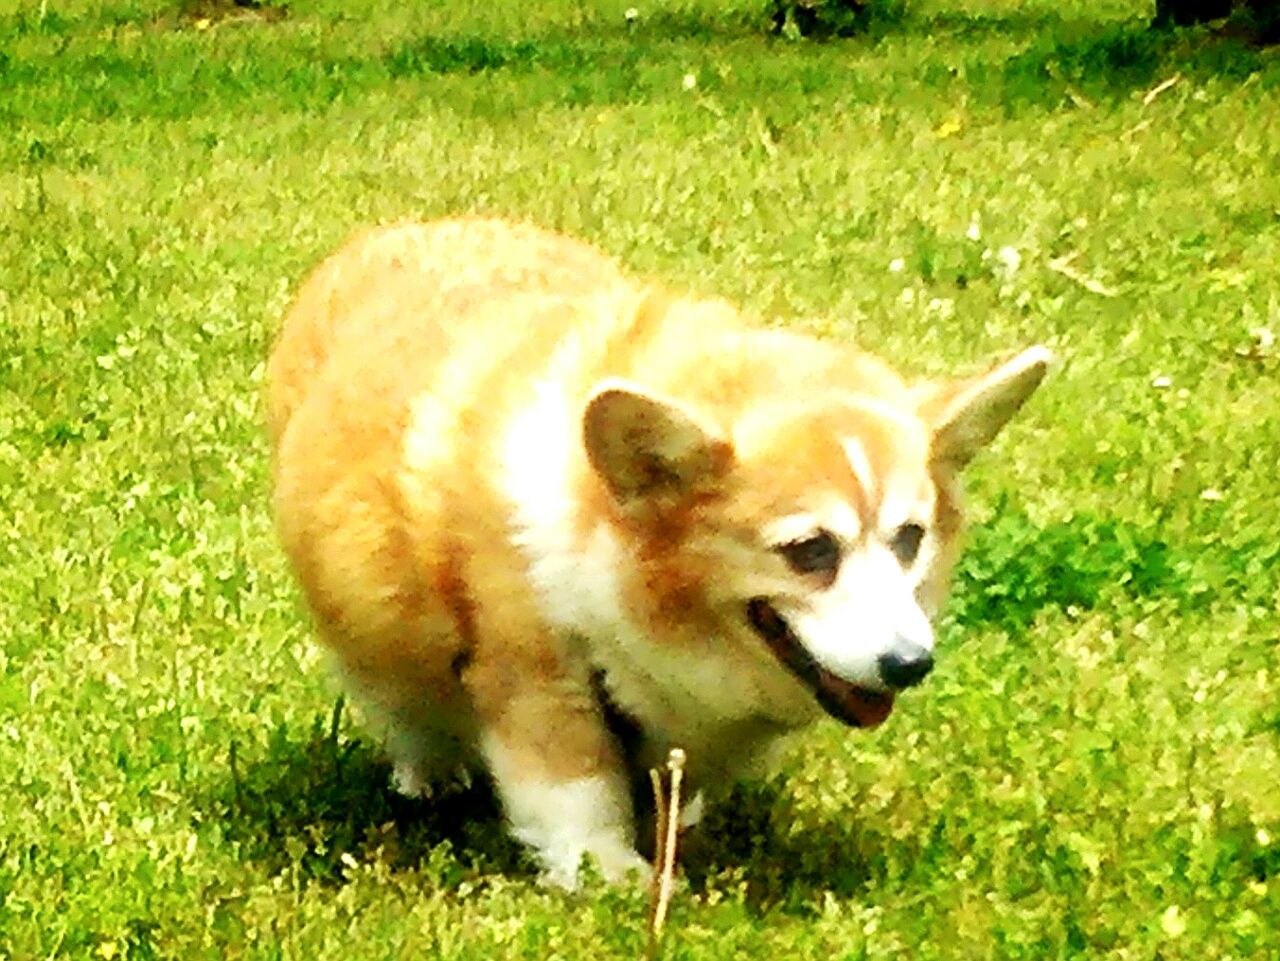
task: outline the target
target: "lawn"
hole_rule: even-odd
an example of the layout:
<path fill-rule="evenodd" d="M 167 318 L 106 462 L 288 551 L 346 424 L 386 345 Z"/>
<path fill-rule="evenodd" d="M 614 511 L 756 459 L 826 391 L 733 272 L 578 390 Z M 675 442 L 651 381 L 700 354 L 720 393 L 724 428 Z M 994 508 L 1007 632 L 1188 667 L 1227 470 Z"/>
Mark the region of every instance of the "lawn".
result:
<path fill-rule="evenodd" d="M 1161 39 L 1144 32 L 1149 6 L 1127 0 L 915 0 L 873 19 L 865 36 L 827 43 L 770 39 L 764 0 L 651 2 L 537 0 L 400 4 L 293 0 L 285 17 L 155 0 L 0 0 L 0 957 L 18 959 L 640 958 L 645 951 L 646 895 L 594 886 L 575 896 L 542 890 L 481 787 L 426 805 L 390 795 L 385 764 L 329 681 L 271 528 L 259 392 L 263 360 L 293 284 L 357 225 L 467 210 L 524 217 L 592 239 L 641 274 L 680 288 L 725 295 L 765 320 L 860 342 L 920 375 L 971 369 L 992 355 L 1044 341 L 1061 359 L 1042 391 L 970 474 L 972 536 L 942 628 L 938 670 L 874 733 L 823 724 L 794 740 L 767 779 L 741 786 L 686 849 L 663 958 L 1269 960 L 1280 956 L 1280 343 L 1280 56 L 1203 32 Z"/>

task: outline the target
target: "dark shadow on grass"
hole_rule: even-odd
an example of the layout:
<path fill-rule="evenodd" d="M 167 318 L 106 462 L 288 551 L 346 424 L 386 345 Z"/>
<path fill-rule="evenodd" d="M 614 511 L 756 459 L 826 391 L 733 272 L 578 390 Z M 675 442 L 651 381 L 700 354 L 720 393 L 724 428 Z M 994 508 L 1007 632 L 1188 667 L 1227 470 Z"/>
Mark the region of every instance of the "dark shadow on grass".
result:
<path fill-rule="evenodd" d="M 844 899 L 860 896 L 884 880 L 886 858 L 882 845 L 889 842 L 886 838 L 862 833 L 854 817 L 817 825 L 798 826 L 785 779 L 738 784 L 727 798 L 711 806 L 702 825 L 686 836 L 680 861 L 694 891 L 701 894 L 715 885 L 717 875 L 731 869 L 735 881 L 746 882 L 745 901 L 757 912 L 781 911 L 787 914 L 809 916 L 820 910 L 825 893 Z"/>
<path fill-rule="evenodd" d="M 1241 845 L 1243 860 L 1251 880 L 1260 883 L 1266 883 L 1280 878 L 1280 848 L 1271 843 L 1263 844 L 1259 836 L 1260 832 L 1255 825 L 1246 823 L 1239 826 L 1230 837 Z"/>
<path fill-rule="evenodd" d="M 533 878 L 535 867 L 520 845 L 508 836 L 491 784 L 481 779 L 469 788 L 456 788 L 430 800 L 406 799 L 389 788 L 390 765 L 367 742 L 342 736 L 340 701 L 330 719 L 317 717 L 310 729 L 295 736 L 283 727 L 275 729 L 265 744 L 230 749 L 227 780 L 214 788 L 204 808 L 213 812 L 227 840 L 237 844 L 243 856 L 276 873 L 296 866 L 309 881 L 342 885 L 352 865 L 379 862 L 397 871 L 426 868 L 435 887 L 451 888 L 495 874 Z M 682 842 L 681 863 L 695 891 L 704 891 L 727 869 L 747 884 L 747 902 L 754 910 L 809 915 L 827 891 L 841 898 L 856 896 L 883 875 L 883 857 L 876 852 L 884 837 L 863 838 L 853 820 L 797 829 L 784 780 L 738 785 L 727 799 L 712 805 L 703 824 Z"/>
<path fill-rule="evenodd" d="M 1210 593 L 1209 584 L 1218 578 L 1210 576 L 1205 564 L 1212 559 L 1208 552 L 1168 541 L 1156 524 L 1138 525 L 1115 518 L 1079 513 L 1067 520 L 1042 525 L 1000 499 L 992 520 L 971 532 L 969 542 L 956 567 L 948 614 L 964 627 L 994 625 L 1011 632 L 1026 631 L 1040 611 L 1049 608 L 1091 611 L 1119 595 L 1134 598 L 1167 598 L 1190 610 L 1204 602 Z"/>
<path fill-rule="evenodd" d="M 404 798 L 389 787 L 390 767 L 374 748 L 360 739 L 345 739 L 337 722 L 342 711 L 340 701 L 328 723 L 318 717 L 310 730 L 297 737 L 283 727 L 275 729 L 266 745 L 230 748 L 227 781 L 216 788 L 210 801 L 228 840 L 238 843 L 244 855 L 277 871 L 296 864 L 307 878 L 326 883 L 342 883 L 351 857 L 358 863 L 380 860 L 394 869 L 413 869 L 430 862 L 438 884 L 448 887 L 487 874 L 532 875 L 531 865 L 503 828 L 499 808 L 489 783 L 479 780 L 468 788 L 455 787 L 430 800 Z"/>
<path fill-rule="evenodd" d="M 1117 98 L 1147 89 L 1177 73 L 1195 82 L 1217 77 L 1240 81 L 1267 68 L 1270 59 L 1258 45 L 1239 33 L 1203 28 L 1172 30 L 1155 29 L 1141 22 L 1100 27 L 1074 24 L 1036 38 L 1024 52 L 1007 60 L 1001 68 L 999 89 L 1007 106 L 1043 104 L 1047 98 L 1058 103 L 1073 95 L 1097 99 Z"/>
<path fill-rule="evenodd" d="M 968 13 L 942 11 L 919 17 L 908 15 L 902 19 L 900 32 L 907 35 L 942 36 L 981 40 L 994 36 L 1032 36 L 1069 29 L 1097 28 L 1096 22 L 1064 19 L 1061 15 L 1040 9 L 1030 10 L 1012 8 L 995 13 Z"/>
<path fill-rule="evenodd" d="M 948 603 L 948 617 L 964 627 L 995 626 L 1015 634 L 1026 630 L 1043 609 L 1093 611 L 1120 599 L 1164 601 L 1186 615 L 1203 610 L 1226 596 L 1243 605 L 1270 606 L 1275 595 L 1280 547 L 1272 540 L 1225 535 L 1193 539 L 1168 533 L 1161 519 L 1137 523 L 1119 518 L 1082 512 L 1060 521 L 1041 524 L 1001 499 L 996 503 L 992 519 L 970 532 L 969 541 L 956 566 L 952 595 Z M 1100 461 L 1094 465 L 1094 480 L 1107 485 L 1124 461 Z"/>
<path fill-rule="evenodd" d="M 397 78 L 426 74 L 476 74 L 503 70 L 524 71 L 539 68 L 554 72 L 568 72 L 594 69 L 601 61 L 606 50 L 598 44 L 576 43 L 555 39 L 508 39 L 469 34 L 461 34 L 444 37 L 429 36 L 404 44 L 386 55 L 385 64 L 391 76 Z"/>

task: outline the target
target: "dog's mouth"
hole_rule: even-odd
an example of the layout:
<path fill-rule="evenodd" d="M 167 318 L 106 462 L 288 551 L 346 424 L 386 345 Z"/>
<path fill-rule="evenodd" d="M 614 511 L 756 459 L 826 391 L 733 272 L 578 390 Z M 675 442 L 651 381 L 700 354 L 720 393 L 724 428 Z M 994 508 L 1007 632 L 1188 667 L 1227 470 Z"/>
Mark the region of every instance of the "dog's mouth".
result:
<path fill-rule="evenodd" d="M 892 693 L 872 690 L 845 681 L 820 665 L 805 648 L 779 613 L 765 599 L 757 598 L 748 602 L 747 615 L 751 624 L 781 663 L 813 692 L 819 704 L 832 716 L 851 726 L 871 728 L 881 724 L 893 709 L 894 697 Z"/>

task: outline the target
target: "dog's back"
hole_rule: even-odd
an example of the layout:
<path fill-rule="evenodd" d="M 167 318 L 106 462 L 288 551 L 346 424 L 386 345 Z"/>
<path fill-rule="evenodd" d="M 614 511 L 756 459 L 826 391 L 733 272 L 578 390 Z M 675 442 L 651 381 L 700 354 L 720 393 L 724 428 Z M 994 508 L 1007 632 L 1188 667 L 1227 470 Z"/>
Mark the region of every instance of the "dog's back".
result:
<path fill-rule="evenodd" d="M 291 417 L 320 376 L 349 377 L 372 362 L 382 371 L 397 359 L 414 364 L 410 385 L 418 388 L 432 380 L 430 365 L 452 352 L 463 335 L 469 340 L 487 339 L 488 358 L 494 358 L 524 335 L 517 317 L 491 331 L 462 330 L 440 319 L 466 315 L 468 302 L 477 307 L 499 297 L 553 292 L 562 297 L 607 290 L 625 282 L 614 261 L 584 243 L 528 225 L 488 219 L 468 218 L 374 229 L 357 235 L 315 269 L 299 291 L 273 349 L 268 369 L 267 419 L 270 432 L 278 443 Z"/>

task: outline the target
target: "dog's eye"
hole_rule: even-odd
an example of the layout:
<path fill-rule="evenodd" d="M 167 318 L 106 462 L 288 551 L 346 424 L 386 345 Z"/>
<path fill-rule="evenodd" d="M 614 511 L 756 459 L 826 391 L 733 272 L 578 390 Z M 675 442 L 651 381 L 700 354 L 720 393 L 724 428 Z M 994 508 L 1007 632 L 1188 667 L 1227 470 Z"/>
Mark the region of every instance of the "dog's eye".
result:
<path fill-rule="evenodd" d="M 839 567 L 841 556 L 840 546 L 834 536 L 825 531 L 820 531 L 815 535 L 780 546 L 778 549 L 794 572 L 805 574 L 820 574 L 832 576 Z"/>
<path fill-rule="evenodd" d="M 895 532 L 890 542 L 890 547 L 894 554 L 902 565 L 909 566 L 914 562 L 918 554 L 925 532 L 924 528 L 920 524 L 914 523 L 907 523 L 899 527 Z"/>

